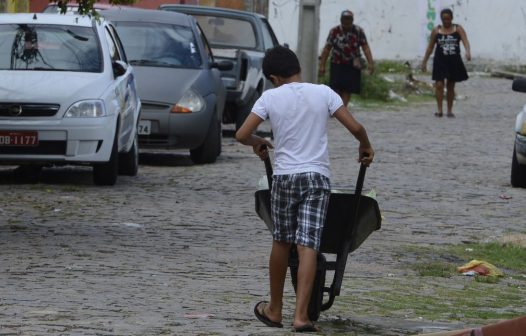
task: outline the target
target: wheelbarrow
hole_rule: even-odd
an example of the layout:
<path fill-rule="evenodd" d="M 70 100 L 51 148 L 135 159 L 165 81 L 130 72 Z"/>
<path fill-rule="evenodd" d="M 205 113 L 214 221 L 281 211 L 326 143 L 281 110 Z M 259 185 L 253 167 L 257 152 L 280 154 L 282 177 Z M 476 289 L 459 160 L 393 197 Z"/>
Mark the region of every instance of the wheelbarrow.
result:
<path fill-rule="evenodd" d="M 320 249 L 317 256 L 317 269 L 308 309 L 309 318 L 313 321 L 317 321 L 321 312 L 329 309 L 340 292 L 348 255 L 359 247 L 373 231 L 381 229 L 381 218 L 378 204 L 375 199 L 361 194 L 367 166 L 361 164 L 354 194 L 335 192 L 331 192 L 326 219 L 321 239 Z M 270 198 L 273 171 L 270 159 L 264 159 L 269 189 L 258 190 L 255 194 L 255 208 L 258 215 L 264 222 L 269 230 L 273 233 L 273 224 L 271 219 Z M 289 261 L 289 267 L 293 286 L 296 291 L 298 265 L 299 263 L 296 247 L 293 245 L 290 252 Z M 333 279 L 329 287 L 325 286 L 327 271 L 333 271 Z M 328 261 L 325 255 L 331 255 Z"/>

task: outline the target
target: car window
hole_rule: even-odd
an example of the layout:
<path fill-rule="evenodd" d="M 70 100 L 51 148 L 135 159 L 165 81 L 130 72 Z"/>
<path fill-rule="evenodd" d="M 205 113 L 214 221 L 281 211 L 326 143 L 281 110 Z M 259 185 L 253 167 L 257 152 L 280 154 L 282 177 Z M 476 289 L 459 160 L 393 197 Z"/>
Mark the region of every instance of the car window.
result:
<path fill-rule="evenodd" d="M 0 24 L 0 70 L 26 70 L 96 72 L 102 72 L 101 51 L 99 41 L 93 28 L 87 27 L 56 25 Z"/>
<path fill-rule="evenodd" d="M 190 28 L 178 25 L 143 22 L 114 22 L 118 33 L 123 45 L 130 64 L 145 66 L 197 68 L 202 67 L 202 61 L 194 34 Z"/>
<path fill-rule="evenodd" d="M 110 58 L 114 61 L 123 60 L 123 57 L 121 56 L 122 52 L 119 48 L 117 44 L 108 27 L 105 28 L 105 33 L 107 38 L 108 48 L 109 46 Z"/>
<path fill-rule="evenodd" d="M 215 60 L 213 60 L 213 55 L 212 51 L 204 34 L 200 26 L 198 24 L 197 26 L 197 30 L 200 38 L 203 44 L 206 54 L 208 58 L 209 63 L 211 63 Z"/>
<path fill-rule="evenodd" d="M 246 48 L 250 49 L 257 47 L 257 40 L 254 28 L 251 22 L 247 20 L 237 19 L 222 17 L 203 15 L 193 15 L 197 20 L 208 40 L 213 47 L 223 47 Z"/>
<path fill-rule="evenodd" d="M 264 49 L 266 50 L 270 48 L 272 48 L 278 45 L 279 44 L 275 35 L 269 23 L 266 19 L 262 19 L 262 24 L 263 22 L 262 29 L 263 37 Z"/>
<path fill-rule="evenodd" d="M 127 61 L 124 48 L 120 39 L 118 35 L 113 26 L 109 25 L 106 28 L 111 37 L 111 41 L 113 44 L 118 56 L 119 56 L 119 59 L 127 63 Z"/>

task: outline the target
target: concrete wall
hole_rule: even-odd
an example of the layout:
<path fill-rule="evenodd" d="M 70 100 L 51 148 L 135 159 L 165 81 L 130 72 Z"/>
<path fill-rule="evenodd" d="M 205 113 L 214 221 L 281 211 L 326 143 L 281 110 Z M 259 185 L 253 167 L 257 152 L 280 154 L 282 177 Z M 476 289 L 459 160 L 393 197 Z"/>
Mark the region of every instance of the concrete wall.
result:
<path fill-rule="evenodd" d="M 513 64 L 526 64 L 526 1 L 522 0 L 358 0 L 322 0 L 320 10 L 320 33 L 318 38 L 320 51 L 323 46 L 330 28 L 339 23 L 339 15 L 343 9 L 351 9 L 355 15 L 355 24 L 362 26 L 365 31 L 375 59 L 412 60 L 422 59 L 431 28 L 440 22 L 439 13 L 442 8 L 449 7 L 454 11 L 454 22 L 461 24 L 466 30 L 471 45 L 473 61 L 503 62 Z M 269 4 L 269 20 L 274 28 L 280 42 L 289 44 L 292 49 L 296 50 L 298 42 L 298 12 L 300 0 L 271 0 Z"/>

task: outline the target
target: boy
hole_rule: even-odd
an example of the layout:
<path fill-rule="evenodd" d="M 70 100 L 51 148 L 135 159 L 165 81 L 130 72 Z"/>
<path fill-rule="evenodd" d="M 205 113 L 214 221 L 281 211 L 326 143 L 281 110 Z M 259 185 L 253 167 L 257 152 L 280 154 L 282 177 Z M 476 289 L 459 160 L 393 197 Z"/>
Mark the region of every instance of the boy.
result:
<path fill-rule="evenodd" d="M 274 172 L 271 196 L 271 212 L 274 225 L 273 240 L 269 263 L 270 291 L 270 302 L 261 301 L 254 307 L 254 313 L 259 320 L 270 327 L 282 327 L 282 304 L 284 285 L 288 264 L 289 253 L 292 243 L 297 246 L 299 261 L 295 311 L 293 325 L 296 332 L 318 331 L 317 327 L 310 321 L 307 311 L 316 270 L 318 252 L 330 194 L 330 172 L 327 145 L 327 121 L 332 115 L 345 126 L 359 142 L 359 162 L 369 165 L 372 161 L 374 152 L 369 142 L 365 128 L 353 118 L 337 93 L 326 86 L 301 82 L 301 68 L 297 57 L 292 51 L 284 47 L 278 46 L 267 51 L 262 64 L 264 76 L 274 84 L 275 88 L 265 91 L 253 106 L 252 111 L 236 133 L 236 139 L 243 144 L 253 146 L 254 151 L 262 160 L 268 157 L 268 148 L 274 148 L 270 142 L 252 133 L 265 120 L 269 118 L 275 141 L 275 156 Z"/>

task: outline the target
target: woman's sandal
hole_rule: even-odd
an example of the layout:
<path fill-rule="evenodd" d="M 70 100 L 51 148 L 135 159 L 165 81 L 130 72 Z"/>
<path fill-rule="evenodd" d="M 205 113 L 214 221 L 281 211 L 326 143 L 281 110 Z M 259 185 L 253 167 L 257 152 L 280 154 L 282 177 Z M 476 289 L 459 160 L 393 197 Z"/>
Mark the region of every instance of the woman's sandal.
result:
<path fill-rule="evenodd" d="M 455 115 L 453 113 L 449 113 L 448 112 L 447 117 L 451 118 L 455 118 Z"/>
<path fill-rule="evenodd" d="M 434 116 L 438 117 L 442 117 L 444 115 L 442 113 L 436 112 L 435 111 Z"/>

